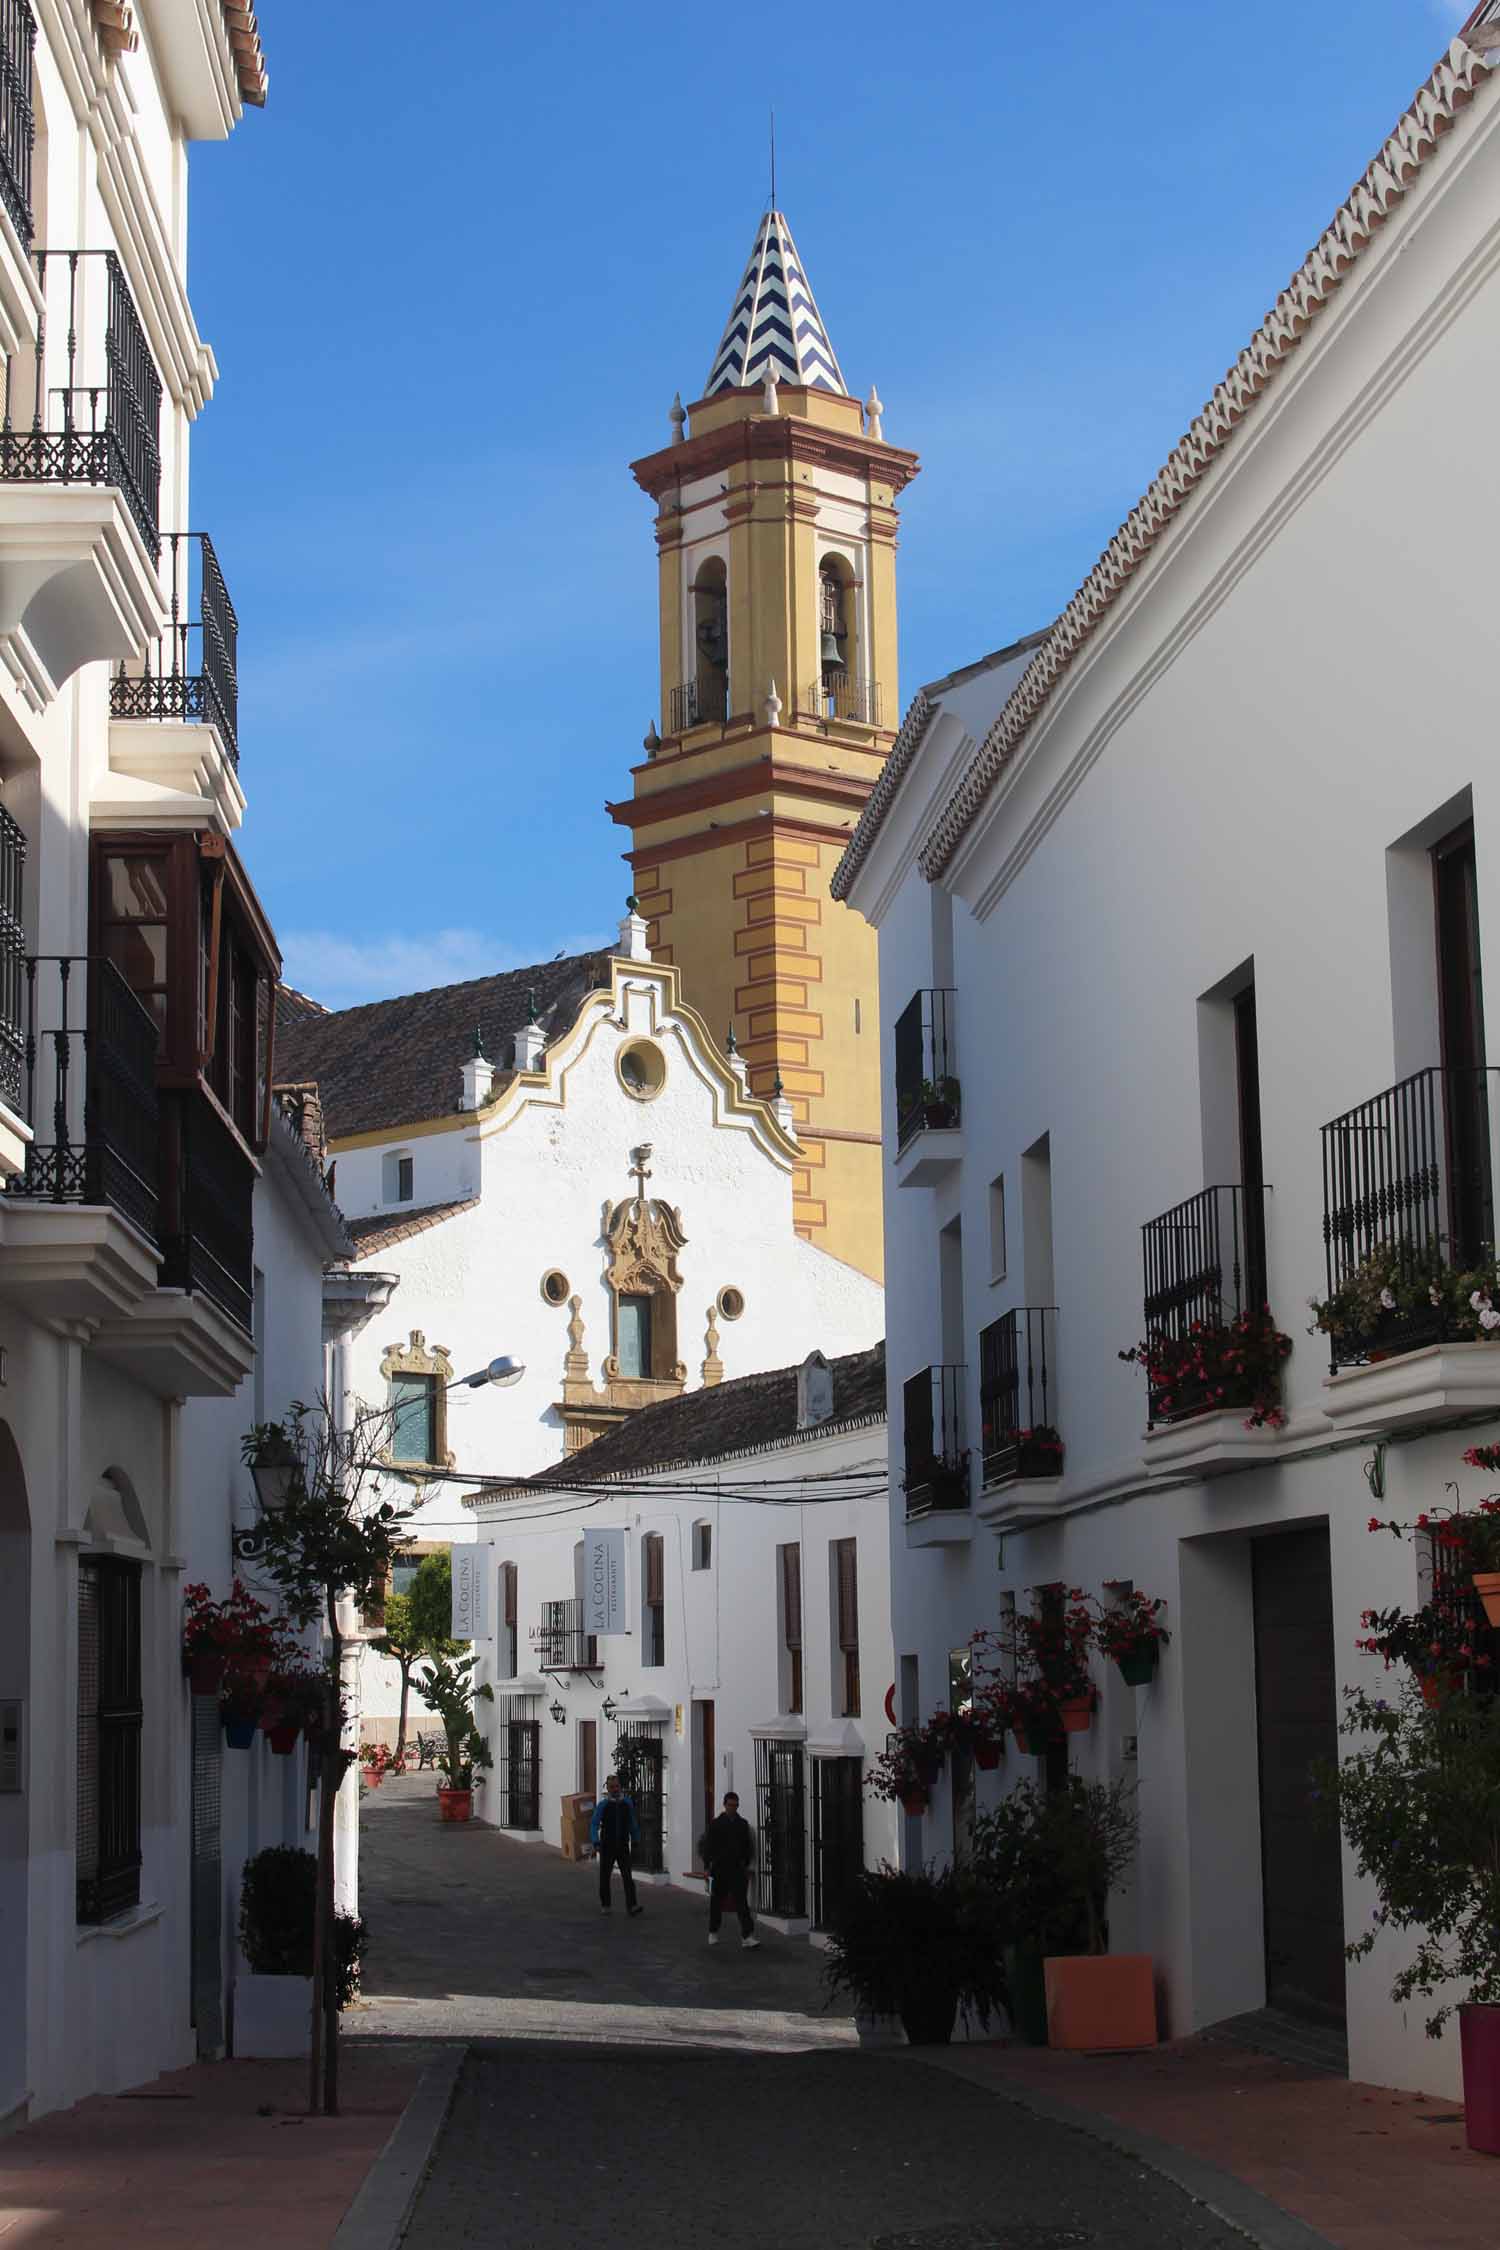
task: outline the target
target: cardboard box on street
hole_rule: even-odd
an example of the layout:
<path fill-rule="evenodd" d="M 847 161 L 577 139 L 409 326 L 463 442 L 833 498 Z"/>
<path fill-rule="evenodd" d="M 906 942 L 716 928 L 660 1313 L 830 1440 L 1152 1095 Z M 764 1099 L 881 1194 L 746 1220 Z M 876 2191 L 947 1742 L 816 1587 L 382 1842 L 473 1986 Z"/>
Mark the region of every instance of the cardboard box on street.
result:
<path fill-rule="evenodd" d="M 564 1794 L 561 1800 L 561 1847 L 564 1858 L 578 1860 L 586 1856 L 589 1846 L 589 1827 L 595 1799 L 590 1791 Z"/>

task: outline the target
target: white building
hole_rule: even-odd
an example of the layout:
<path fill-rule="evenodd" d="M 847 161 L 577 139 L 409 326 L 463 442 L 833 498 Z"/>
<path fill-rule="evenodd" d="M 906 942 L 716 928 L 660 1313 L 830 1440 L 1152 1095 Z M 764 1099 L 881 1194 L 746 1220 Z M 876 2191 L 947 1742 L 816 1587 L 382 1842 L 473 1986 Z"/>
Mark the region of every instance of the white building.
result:
<path fill-rule="evenodd" d="M 217 372 L 187 298 L 187 144 L 224 135 L 266 88 L 252 7 L 145 0 L 15 0 L 0 13 L 0 339 L 11 381 L 0 458 L 0 1985 L 0 2126 L 220 2050 L 240 1859 L 254 1844 L 302 1835 L 302 1760 L 219 1752 L 216 1704 L 192 1706 L 180 1667 L 182 1582 L 229 1591 L 234 1510 L 248 1501 L 239 1434 L 320 1384 L 323 1265 L 350 1247 L 315 1164 L 270 1101 L 269 1019 L 279 957 L 232 840 L 245 806 L 238 770 L 235 617 L 210 539 L 190 530 L 189 433 Z"/>
<path fill-rule="evenodd" d="M 760 1911 L 792 1933 L 820 1927 L 851 1870 L 895 1856 L 895 1813 L 865 1794 L 866 1761 L 884 1744 L 891 1677 L 890 1576 L 883 1350 L 874 1349 L 741 1377 L 651 1407 L 524 1490 L 475 1496 L 485 1582 L 479 1676 L 493 1686 L 495 1703 L 477 1706 L 495 1761 L 477 1801 L 482 1818 L 518 1836 L 560 1842 L 565 1796 L 596 1793 L 623 1755 L 643 1831 L 636 1869 L 652 1880 L 696 1888 L 697 1840 L 731 1788 L 757 1835 Z M 582 1601 L 583 1531 L 603 1526 L 624 1531 L 623 1629 L 590 1637 Z"/>
<path fill-rule="evenodd" d="M 1388 2000 L 1398 1944 L 1346 1971 L 1342 1943 L 1369 1928 L 1373 1898 L 1309 1803 L 1309 1763 L 1334 1749 L 1340 1687 L 1380 1672 L 1353 1648 L 1364 1608 L 1419 1600 L 1411 1549 L 1366 1535 L 1370 1512 L 1410 1519 L 1456 1476 L 1479 1495 L 1459 1456 L 1500 1417 L 1500 1357 L 1490 1345 L 1413 1335 L 1335 1372 L 1306 1307 L 1382 1239 L 1445 1240 L 1453 1256 L 1493 1240 L 1491 1028 L 1479 977 L 1479 937 L 1500 930 L 1500 815 L 1487 600 L 1500 474 L 1474 416 L 1500 345 L 1494 214 L 1500 199 L 1500 94 L 1484 61 L 1456 42 L 1053 629 L 920 694 L 834 885 L 879 928 L 888 1096 L 886 1207 L 892 1447 L 970 1461 L 972 1502 L 896 1520 L 895 1627 L 907 1717 L 945 1700 L 949 1646 L 1051 1584 L 1164 1596 L 1173 1640 L 1149 1689 L 1107 1679 L 1092 1730 L 1070 1739 L 1079 1771 L 1138 1774 L 1145 1825 L 1137 1884 L 1117 1912 L 1113 1942 L 1151 1951 L 1174 2035 L 1272 2003 L 1346 2019 L 1353 2076 L 1453 2092 L 1457 2037 L 1435 2048 Z M 1144 1334 L 1264 1293 L 1295 1347 L 1284 1371 L 1285 1428 L 1246 1431 L 1244 1407 L 1148 1425 L 1144 1378 L 1118 1355 Z M 1018 1475 L 1016 1431 L 1049 1423 L 1066 1442 L 1061 1478 Z M 1027 1769 L 1012 1750 L 987 1792 Z M 951 1077 L 948 1108 L 920 1091 Z"/>
<path fill-rule="evenodd" d="M 394 1276 L 393 1317 L 373 1322 L 341 1351 L 334 1387 L 340 1397 L 398 1410 L 393 1459 L 429 1490 L 410 1525 L 415 1555 L 474 1535 L 462 1485 L 533 1474 L 611 1431 L 644 1407 L 823 1348 L 833 1356 L 877 1342 L 884 1322 L 881 1287 L 793 1232 L 793 1175 L 799 1152 L 786 1099 L 752 1097 L 740 1058 L 723 1054 L 681 994 L 678 969 L 650 961 L 640 918 L 627 915 L 617 953 L 603 951 L 331 1014 L 293 993 L 281 997 L 278 1076 L 318 1082 L 340 1196 L 361 1253 L 351 1272 Z M 366 1736 L 394 1740 L 400 1688 L 394 1665 L 365 1652 L 362 1699 Z M 526 1367 L 513 1388 L 465 1388 L 464 1379 L 503 1353 Z"/>

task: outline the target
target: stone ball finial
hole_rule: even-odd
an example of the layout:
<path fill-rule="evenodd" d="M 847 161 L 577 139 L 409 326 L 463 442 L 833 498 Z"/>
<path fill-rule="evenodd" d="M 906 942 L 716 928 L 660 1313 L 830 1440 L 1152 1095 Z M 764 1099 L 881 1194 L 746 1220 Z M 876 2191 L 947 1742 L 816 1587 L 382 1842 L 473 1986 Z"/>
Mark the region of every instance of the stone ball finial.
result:
<path fill-rule="evenodd" d="M 872 439 L 883 442 L 883 403 L 873 382 L 865 405 L 866 433 Z"/>
<path fill-rule="evenodd" d="M 776 362 L 772 359 L 767 362 L 763 378 L 763 403 L 765 412 L 771 415 L 778 415 L 779 409 Z"/>
<path fill-rule="evenodd" d="M 773 677 L 770 682 L 768 694 L 765 701 L 765 716 L 767 726 L 774 728 L 779 722 L 783 706 Z"/>
<path fill-rule="evenodd" d="M 738 1044 L 732 1021 L 728 1028 L 725 1045 L 725 1051 L 731 1057 L 738 1054 Z"/>
<path fill-rule="evenodd" d="M 686 418 L 686 412 L 681 402 L 680 391 L 675 393 L 668 417 L 672 427 L 672 443 L 677 444 L 684 442 Z"/>
<path fill-rule="evenodd" d="M 646 733 L 643 738 L 643 747 L 649 759 L 654 759 L 660 747 L 660 737 L 654 719 L 648 725 Z"/>

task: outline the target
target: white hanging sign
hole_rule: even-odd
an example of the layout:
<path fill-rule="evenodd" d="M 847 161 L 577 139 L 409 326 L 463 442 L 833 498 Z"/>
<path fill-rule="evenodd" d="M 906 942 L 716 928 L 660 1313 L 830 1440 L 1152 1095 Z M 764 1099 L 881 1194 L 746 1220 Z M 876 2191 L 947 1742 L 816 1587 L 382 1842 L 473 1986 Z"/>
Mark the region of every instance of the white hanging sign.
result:
<path fill-rule="evenodd" d="M 488 1637 L 487 1598 L 488 1564 L 491 1550 L 490 1543 L 470 1543 L 458 1544 L 451 1550 L 451 1636 L 457 1640 L 480 1640 Z"/>
<path fill-rule="evenodd" d="M 623 1635 L 628 1631 L 626 1589 L 626 1533 L 624 1528 L 589 1527 L 584 1533 L 583 1627 L 589 1635 Z"/>

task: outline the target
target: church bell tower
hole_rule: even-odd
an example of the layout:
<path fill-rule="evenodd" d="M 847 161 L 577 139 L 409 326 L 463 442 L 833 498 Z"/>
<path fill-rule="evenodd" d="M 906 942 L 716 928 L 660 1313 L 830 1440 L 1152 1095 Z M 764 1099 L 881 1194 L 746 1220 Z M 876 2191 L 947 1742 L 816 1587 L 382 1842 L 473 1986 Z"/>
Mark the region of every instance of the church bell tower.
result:
<path fill-rule="evenodd" d="M 773 208 L 762 221 L 701 398 L 687 410 L 673 401 L 670 444 L 632 465 L 637 481 L 656 503 L 660 582 L 660 701 L 629 800 L 609 808 L 631 830 L 633 883 L 656 956 L 680 965 L 686 997 L 721 1040 L 732 1028 L 756 1093 L 769 1096 L 779 1080 L 790 1100 L 803 1155 L 794 1180 L 794 1223 L 805 1238 L 875 1276 L 881 1275 L 880 1048 L 875 932 L 829 893 L 829 879 L 893 743 L 900 717 L 895 586 L 896 498 L 918 470 L 916 456 L 884 442 L 879 397 L 851 397 L 784 215 Z"/>

